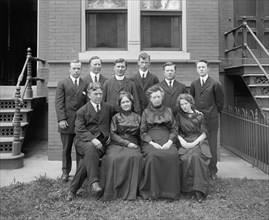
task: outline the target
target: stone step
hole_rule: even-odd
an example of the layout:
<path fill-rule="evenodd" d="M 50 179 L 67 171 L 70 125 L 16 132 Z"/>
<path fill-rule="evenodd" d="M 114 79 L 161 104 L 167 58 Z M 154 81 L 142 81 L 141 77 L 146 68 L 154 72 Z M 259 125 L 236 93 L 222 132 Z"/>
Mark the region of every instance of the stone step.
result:
<path fill-rule="evenodd" d="M 14 116 L 15 110 L 16 109 L 0 109 L 0 122 L 12 122 Z M 29 115 L 32 111 L 33 113 L 33 109 L 21 109 L 20 114 L 21 118 L 21 122 L 28 122 Z"/>
<path fill-rule="evenodd" d="M 0 122 L 0 133 L 2 137 L 13 137 L 14 135 L 14 128 L 12 123 L 10 122 Z M 21 122 L 20 135 L 20 136 L 24 137 L 26 132 L 27 125 L 30 123 L 26 122 Z"/>
<path fill-rule="evenodd" d="M 269 83 L 263 83 L 265 84 L 260 83 L 262 84 L 251 84 L 247 85 L 250 87 L 269 87 Z"/>
<path fill-rule="evenodd" d="M 23 167 L 23 162 L 24 154 L 22 153 L 19 154 L 21 155 L 13 156 L 10 152 L 8 153 L 0 153 L 0 169 L 18 169 Z"/>

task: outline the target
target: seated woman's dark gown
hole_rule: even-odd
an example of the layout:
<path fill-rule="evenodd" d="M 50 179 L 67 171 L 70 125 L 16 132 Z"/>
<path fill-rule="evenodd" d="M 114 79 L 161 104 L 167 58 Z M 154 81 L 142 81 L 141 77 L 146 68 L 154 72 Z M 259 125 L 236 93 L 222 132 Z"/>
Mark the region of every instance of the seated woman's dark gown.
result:
<path fill-rule="evenodd" d="M 150 103 L 143 113 L 141 124 L 141 138 L 143 142 L 142 146 L 142 150 L 144 161 L 144 170 L 139 188 L 139 192 L 142 197 L 146 199 L 149 198 L 155 199 L 160 198 L 167 198 L 178 199 L 180 195 L 180 162 L 175 144 L 172 144 L 169 149 L 156 149 L 148 142 L 152 141 L 162 145 L 166 143 L 169 139 L 174 142 L 177 137 L 177 126 L 172 111 L 169 107 L 163 106 L 155 109 Z"/>
<path fill-rule="evenodd" d="M 199 191 L 205 194 L 208 194 L 209 182 L 209 172 L 208 168 L 211 156 L 212 157 L 208 143 L 209 142 L 205 139 L 193 148 L 188 149 L 181 147 L 179 149 L 179 153 L 181 161 L 181 191 L 184 192 Z M 185 141 L 190 142 L 195 141 L 204 131 L 208 135 L 207 129 L 206 122 L 203 115 L 195 113 L 189 114 L 182 112 L 184 111 L 179 110 L 176 116 L 176 120 L 178 125 L 179 134 Z"/>
<path fill-rule="evenodd" d="M 112 142 L 108 147 L 105 155 L 102 160 L 101 168 L 100 173 L 100 186 L 104 191 L 101 200 L 113 200 L 119 198 L 126 200 L 132 200 L 136 199 L 141 175 L 142 171 L 142 156 L 140 147 L 136 148 L 126 148 L 129 142 L 139 145 L 140 128 L 141 116 L 133 112 L 120 112 L 112 117 L 111 126 L 111 136 Z"/>

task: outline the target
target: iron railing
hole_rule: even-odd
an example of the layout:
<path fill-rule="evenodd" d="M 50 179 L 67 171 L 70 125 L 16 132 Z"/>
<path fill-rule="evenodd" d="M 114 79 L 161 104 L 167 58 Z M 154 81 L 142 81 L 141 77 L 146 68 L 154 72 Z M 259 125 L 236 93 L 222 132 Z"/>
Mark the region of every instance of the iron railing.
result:
<path fill-rule="evenodd" d="M 261 42 L 256 36 L 248 25 L 246 19 L 246 17 L 243 17 L 243 22 L 240 26 L 236 27 L 230 31 L 224 33 L 225 38 L 227 43 L 228 35 L 232 34 L 233 35 L 234 45 L 233 43 L 233 48 L 225 50 L 225 53 L 226 55 L 231 52 L 240 49 L 242 49 L 242 55 L 243 65 L 244 63 L 244 59 L 247 57 L 246 52 L 250 52 L 249 53 L 261 70 L 265 77 L 269 80 L 269 75 L 265 70 L 255 55 L 250 48 L 247 43 L 247 33 L 251 33 L 250 34 L 254 39 L 263 51 L 264 51 L 268 58 L 269 60 L 269 53 L 268 51 Z M 236 39 L 236 35 L 238 31 L 242 31 L 242 45 L 236 45 L 235 40 Z"/>
<path fill-rule="evenodd" d="M 251 110 L 247 110 L 242 108 L 228 106 L 224 108 L 221 114 L 220 133 L 220 141 L 221 145 L 244 159 L 268 174 L 269 174 L 269 123 L 263 115 L 256 110 L 255 112 Z"/>
<path fill-rule="evenodd" d="M 31 49 L 29 48 L 28 47 L 27 52 L 26 60 L 17 81 L 16 89 L 14 93 L 13 97 L 15 104 L 15 111 L 12 123 L 13 123 L 14 131 L 14 137 L 12 147 L 12 156 L 16 156 L 21 154 L 21 140 L 20 136 L 21 124 L 21 112 L 20 114 L 21 105 L 23 102 L 24 97 L 28 98 L 32 98 L 33 96 L 32 83 L 33 80 L 39 80 L 43 82 L 44 82 L 44 78 L 32 77 L 32 61 L 41 61 L 43 64 L 47 62 L 46 61 L 32 56 Z M 20 85 L 24 77 L 24 74 L 27 67 L 27 74 L 26 81 L 23 92 L 21 95 L 21 87 Z"/>

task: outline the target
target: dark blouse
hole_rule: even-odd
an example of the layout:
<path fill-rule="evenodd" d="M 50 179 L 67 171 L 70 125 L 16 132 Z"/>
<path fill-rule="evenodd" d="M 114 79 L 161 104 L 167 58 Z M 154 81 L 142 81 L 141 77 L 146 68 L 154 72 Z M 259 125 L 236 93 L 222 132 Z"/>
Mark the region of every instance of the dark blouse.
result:
<path fill-rule="evenodd" d="M 182 138 L 186 138 L 190 136 L 200 136 L 204 131 L 208 137 L 208 132 L 206 120 L 202 114 L 194 113 L 188 114 L 180 111 L 176 116 L 176 120 L 178 125 L 179 134 Z"/>
<path fill-rule="evenodd" d="M 149 130 L 157 126 L 162 128 L 162 126 L 167 128 L 170 134 L 169 139 L 173 141 L 174 142 L 176 137 L 178 135 L 176 122 L 173 115 L 171 108 L 164 106 L 164 105 L 158 108 L 154 108 L 150 103 L 147 108 L 144 111 L 142 115 L 141 128 L 140 126 L 141 137 L 142 141 L 148 142 L 153 141 L 151 137 L 148 133 Z"/>
<path fill-rule="evenodd" d="M 126 146 L 127 147 L 130 142 L 129 140 L 134 138 L 138 139 L 140 134 L 140 128 L 141 116 L 133 112 L 121 112 L 116 114 L 112 117 L 111 126 L 111 131 L 110 129 L 111 134 L 111 138 L 113 142 L 113 143 L 118 144 L 122 146 Z"/>

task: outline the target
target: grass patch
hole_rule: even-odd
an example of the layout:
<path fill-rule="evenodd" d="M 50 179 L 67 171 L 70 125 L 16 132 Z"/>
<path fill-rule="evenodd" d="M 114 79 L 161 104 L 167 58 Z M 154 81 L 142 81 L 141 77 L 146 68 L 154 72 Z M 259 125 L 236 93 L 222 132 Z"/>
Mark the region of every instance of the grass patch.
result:
<path fill-rule="evenodd" d="M 269 205 L 269 186 L 268 181 L 264 180 L 234 179 L 235 178 L 225 179 L 218 179 L 210 183 L 211 187 L 210 192 L 206 200 L 200 204 L 195 199 L 190 196 L 182 196 L 178 201 L 165 199 L 155 200 L 145 200 L 139 199 L 135 201 L 124 201 L 120 200 L 109 202 L 96 201 L 87 190 L 74 201 L 68 202 L 65 199 L 67 192 L 68 183 L 64 184 L 59 180 L 54 180 L 50 179 L 45 176 L 41 176 L 31 183 L 27 184 L 17 182 L 7 187 L 0 188 L 0 219 L 97 219 L 194 219 L 269 219 L 269 213 L 268 209 Z"/>

